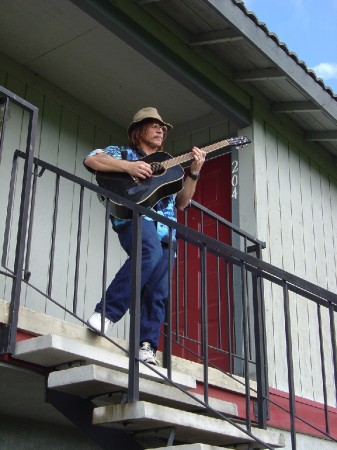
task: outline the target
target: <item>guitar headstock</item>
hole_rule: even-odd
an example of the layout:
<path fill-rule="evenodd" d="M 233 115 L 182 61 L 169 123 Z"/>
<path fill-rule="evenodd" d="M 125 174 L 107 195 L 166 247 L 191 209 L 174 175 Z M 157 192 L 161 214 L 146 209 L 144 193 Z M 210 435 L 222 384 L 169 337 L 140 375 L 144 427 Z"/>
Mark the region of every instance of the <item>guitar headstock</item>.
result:
<path fill-rule="evenodd" d="M 233 146 L 244 146 L 249 144 L 250 142 L 251 144 L 251 140 L 244 136 L 239 136 L 241 137 L 236 137 L 228 139 L 227 138 L 228 145 Z"/>

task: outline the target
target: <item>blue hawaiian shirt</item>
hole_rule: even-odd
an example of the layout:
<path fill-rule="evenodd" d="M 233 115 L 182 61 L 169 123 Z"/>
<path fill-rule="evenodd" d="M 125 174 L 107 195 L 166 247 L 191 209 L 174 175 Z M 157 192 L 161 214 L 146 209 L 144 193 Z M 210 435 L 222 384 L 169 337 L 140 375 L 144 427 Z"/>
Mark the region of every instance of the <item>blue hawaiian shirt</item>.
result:
<path fill-rule="evenodd" d="M 86 157 L 92 156 L 98 153 L 104 152 L 113 157 L 118 159 L 131 160 L 137 160 L 147 155 L 142 152 L 131 148 L 115 146 L 109 146 L 104 149 L 99 149 L 91 151 Z M 175 199 L 176 195 L 171 195 L 159 201 L 152 210 L 176 222 L 176 219 Z M 157 222 L 157 232 L 161 241 L 168 242 L 169 236 L 169 227 L 163 223 Z M 111 216 L 111 220 L 114 228 L 117 232 L 123 228 L 123 226 L 129 221 L 119 219 Z M 172 239 L 175 240 L 176 230 L 172 228 Z M 152 221 L 152 218 L 145 216 L 143 217 L 147 220 Z"/>

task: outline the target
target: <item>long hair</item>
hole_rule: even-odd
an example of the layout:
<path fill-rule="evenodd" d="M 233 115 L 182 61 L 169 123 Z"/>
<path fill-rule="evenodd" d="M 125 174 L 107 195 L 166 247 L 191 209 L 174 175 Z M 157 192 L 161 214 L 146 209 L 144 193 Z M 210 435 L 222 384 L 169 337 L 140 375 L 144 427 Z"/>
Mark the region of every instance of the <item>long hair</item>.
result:
<path fill-rule="evenodd" d="M 147 129 L 149 123 L 153 123 L 153 120 L 148 120 L 142 122 L 138 125 L 131 129 L 130 133 L 129 134 L 129 147 L 135 149 L 141 149 L 141 141 L 142 137 L 146 135 Z M 167 132 L 163 134 L 163 138 L 162 145 L 158 148 L 158 152 L 163 150 L 163 144 L 167 136 Z"/>

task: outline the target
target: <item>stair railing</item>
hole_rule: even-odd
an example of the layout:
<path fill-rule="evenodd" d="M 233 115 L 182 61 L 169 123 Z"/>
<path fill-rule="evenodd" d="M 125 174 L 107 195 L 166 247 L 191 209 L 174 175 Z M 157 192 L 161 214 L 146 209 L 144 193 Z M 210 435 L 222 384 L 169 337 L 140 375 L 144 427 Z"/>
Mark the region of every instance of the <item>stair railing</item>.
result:
<path fill-rule="evenodd" d="M 208 316 L 210 312 L 208 293 L 208 264 L 215 261 L 224 267 L 223 276 L 230 308 L 236 300 L 240 302 L 242 315 L 234 333 L 229 335 L 235 342 L 226 349 L 217 349 L 225 355 L 230 366 L 229 375 L 242 383 L 245 389 L 243 418 L 246 428 L 240 426 L 229 418 L 213 411 L 217 415 L 243 430 L 251 437 L 252 424 L 266 427 L 271 408 L 279 407 L 270 393 L 267 374 L 267 355 L 264 293 L 267 287 L 271 300 L 281 302 L 283 312 L 281 325 L 285 338 L 285 353 L 278 356 L 285 359 L 289 397 L 289 407 L 280 406 L 286 413 L 290 424 L 292 449 L 296 450 L 296 434 L 303 424 L 318 433 L 336 441 L 335 427 L 331 426 L 331 408 L 337 408 L 331 399 L 337 395 L 337 359 L 335 326 L 337 307 L 337 295 L 317 286 L 263 261 L 247 252 L 254 249 L 260 257 L 261 243 L 232 226 L 232 232 L 238 231 L 245 243 L 243 251 L 206 234 L 203 230 L 194 230 L 181 223 L 175 223 L 164 217 L 108 192 L 89 182 L 33 157 L 33 147 L 36 129 L 37 110 L 22 99 L 22 107 L 29 112 L 26 152 L 15 150 L 9 192 L 3 249 L 1 274 L 13 278 L 9 322 L 1 327 L 1 353 L 14 353 L 22 282 L 74 317 L 83 322 L 79 313 L 78 288 L 81 257 L 83 204 L 86 193 L 94 193 L 119 202 L 133 211 L 135 241 L 132 272 L 133 293 L 130 311 L 131 329 L 128 353 L 130 357 L 128 399 L 134 401 L 139 398 L 139 363 L 138 356 L 139 328 L 141 237 L 141 222 L 140 217 L 144 214 L 175 229 L 181 241 L 195 248 L 198 254 L 200 267 L 199 274 L 200 292 L 201 330 L 199 336 L 190 336 L 173 326 L 172 314 L 168 314 L 166 328 L 167 340 L 165 362 L 167 369 L 167 380 L 171 382 L 172 343 L 183 338 L 194 344 L 186 351 L 192 353 L 194 348 L 201 349 L 197 357 L 203 364 L 204 406 L 211 410 L 209 403 L 209 369 L 212 365 L 210 358 L 214 346 L 210 342 Z M 295 359 L 291 309 L 298 299 L 316 308 L 316 335 L 311 337 L 318 345 L 324 413 L 324 430 L 302 419 L 297 411 L 296 384 L 294 366 Z M 58 225 L 59 193 L 61 183 L 65 180 L 79 187 L 77 238 L 76 242 L 74 278 L 71 310 L 53 298 L 53 285 L 56 229 Z M 34 230 L 34 218 L 39 214 L 35 209 L 36 191 L 39 181 L 47 172 L 55 177 L 54 206 L 49 253 L 50 258 L 46 291 L 41 290 L 30 282 L 30 276 L 34 269 L 30 266 L 31 241 Z M 13 223 L 13 211 L 19 161 L 24 161 L 20 206 L 13 269 L 7 265 L 11 227 Z M 105 202 L 104 236 L 105 256 L 108 248 L 109 203 Z M 252 415 L 253 392 L 251 377 L 252 369 L 256 380 L 256 410 Z M 17 103 L 21 100 L 2 89 L 1 94 L 5 99 L 5 111 L 8 104 L 7 98 Z M 240 280 L 240 289 L 230 291 L 234 271 Z M 102 289 L 103 293 L 106 285 L 106 256 L 103 263 Z M 171 283 L 168 307 L 172 312 L 172 301 L 175 295 Z M 243 377 L 237 378 L 237 360 Z M 5 131 L 3 123 L 1 129 L 1 142 Z M 228 317 L 236 319 L 231 311 Z M 201 208 L 202 215 L 209 213 Z M 238 342 L 239 334 L 242 339 Z"/>
<path fill-rule="evenodd" d="M 253 423 L 265 428 L 268 422 L 269 410 L 276 407 L 286 410 L 290 421 L 292 437 L 292 448 L 296 450 L 296 431 L 300 422 L 315 431 L 331 439 L 335 439 L 333 428 L 330 424 L 331 413 L 328 396 L 328 386 L 333 378 L 334 389 L 337 393 L 337 361 L 335 324 L 337 307 L 337 295 L 330 292 L 265 262 L 249 254 L 196 230 L 191 229 L 180 223 L 176 223 L 142 207 L 112 195 L 91 183 L 35 158 L 33 162 L 34 166 L 30 212 L 28 222 L 28 232 L 23 280 L 33 289 L 39 290 L 29 283 L 31 269 L 29 261 L 31 235 L 34 229 L 34 201 L 38 180 L 46 171 L 55 174 L 55 208 L 52 234 L 54 236 L 58 205 L 59 180 L 66 179 L 79 185 L 78 224 L 75 275 L 79 271 L 79 260 L 81 241 L 81 216 L 83 212 L 83 198 L 85 190 L 116 199 L 132 209 L 138 219 L 134 221 L 134 231 L 138 244 L 134 248 L 133 284 L 134 288 L 131 309 L 131 330 L 129 350 L 130 359 L 128 399 L 134 401 L 139 398 L 139 361 L 137 356 L 139 337 L 140 253 L 141 215 L 145 214 L 177 230 L 179 239 L 197 247 L 201 255 L 200 262 L 203 325 L 200 340 L 197 344 L 203 349 L 198 357 L 204 368 L 204 405 L 210 410 L 209 401 L 209 368 L 215 366 L 210 363 L 208 356 L 212 348 L 208 345 L 207 306 L 207 254 L 220 258 L 240 270 L 242 287 L 240 291 L 243 313 L 242 329 L 243 339 L 242 344 L 243 350 L 242 365 L 243 369 L 241 381 L 245 391 L 245 410 L 244 419 L 249 434 Z M 306 300 L 317 307 L 318 337 L 320 351 L 325 428 L 321 429 L 313 423 L 308 423 L 297 414 L 294 377 L 290 305 L 293 295 Z M 289 394 L 289 407 L 280 406 L 268 394 L 267 367 L 267 357 L 265 345 L 265 324 L 262 280 L 274 287 L 279 286 L 282 292 L 281 299 L 283 304 L 286 347 L 285 359 L 287 363 Z M 45 297 L 80 320 L 76 296 L 78 275 L 75 276 L 72 311 L 68 309 L 52 298 L 53 260 L 53 239 L 51 239 L 50 260 L 46 292 L 38 291 Z M 322 314 L 329 314 L 329 337 L 331 353 L 331 359 L 327 362 L 324 339 L 328 332 L 322 321 Z M 25 152 L 15 151 L 10 192 L 14 192 L 18 159 L 25 159 Z M 256 407 L 253 417 L 251 412 L 253 387 L 250 378 L 252 363 L 256 368 Z M 8 236 L 12 218 L 11 213 L 13 206 L 9 204 L 8 211 L 3 262 L 7 259 Z M 167 380 L 173 383 L 171 379 L 172 367 L 172 352 L 166 354 Z M 168 341 L 172 343 L 175 339 L 172 323 L 172 315 L 168 315 Z M 254 336 L 256 361 L 252 361 L 250 344 L 252 327 Z M 110 227 L 108 203 L 106 203 L 105 235 Z M 226 374 L 238 381 L 235 371 Z M 330 365 L 329 382 L 327 378 L 327 365 Z M 248 310 L 249 301 L 253 306 L 253 311 Z M 9 326 L 18 326 L 13 321 Z M 103 277 L 103 286 L 107 278 Z M 172 303 L 172 285 L 170 299 Z M 10 346 L 5 351 L 10 353 Z M 19 309 L 17 305 L 11 309 Z M 104 245 L 108 245 L 107 238 Z M 248 317 L 253 313 L 253 318 Z"/>
<path fill-rule="evenodd" d="M 141 251 L 139 247 L 141 240 L 141 222 L 140 217 L 144 214 L 177 230 L 180 239 L 188 241 L 203 251 L 202 266 L 201 271 L 204 278 L 206 269 L 206 250 L 208 242 L 202 240 L 207 237 L 202 233 L 195 232 L 182 224 L 176 223 L 142 207 L 110 193 L 92 183 L 38 159 L 33 159 L 31 190 L 29 212 L 26 225 L 27 236 L 24 241 L 24 251 L 25 257 L 22 267 L 22 280 L 27 286 L 40 294 L 41 298 L 45 298 L 75 318 L 83 322 L 79 313 L 78 289 L 82 240 L 82 224 L 84 196 L 86 192 L 93 192 L 106 198 L 111 198 L 123 204 L 133 210 L 135 243 L 132 269 L 133 291 L 130 312 L 130 335 L 128 351 L 117 345 L 130 356 L 128 399 L 134 401 L 139 398 L 139 362 L 138 358 L 140 287 L 140 265 Z M 68 308 L 53 298 L 53 287 L 55 248 L 55 238 L 57 234 L 57 228 L 59 212 L 59 195 L 62 181 L 69 181 L 79 186 L 77 237 L 76 242 L 74 278 L 72 300 L 72 309 Z M 36 216 L 39 216 L 35 202 L 39 181 L 48 174 L 54 177 L 54 183 L 48 183 L 54 186 L 54 205 L 51 229 L 50 248 L 43 249 L 50 255 L 45 292 L 31 283 L 31 274 L 35 272 L 31 264 L 31 244 L 34 233 Z M 10 184 L 2 260 L 2 264 L 8 274 L 12 270 L 6 264 L 8 257 L 11 225 L 13 221 L 14 195 L 18 178 L 18 172 L 19 160 L 25 160 L 26 154 L 16 149 L 14 153 L 12 174 Z M 108 241 L 107 237 L 110 226 L 109 213 L 109 203 L 105 202 L 104 237 L 104 254 L 102 284 L 103 297 L 106 283 L 106 272 L 108 248 Z M 203 351 L 205 386 L 204 404 L 208 405 L 208 367 L 207 356 L 208 352 L 207 333 L 208 324 L 204 322 L 201 340 Z M 167 369 L 167 378 L 171 381 L 172 369 L 171 365 L 172 357 L 172 349 L 165 355 L 165 365 Z M 17 321 L 10 321 L 8 325 L 13 341 L 17 328 Z M 212 243 L 211 252 L 220 255 L 218 248 L 219 241 L 209 238 Z M 16 296 L 11 298 L 11 308 L 18 311 L 20 299 Z M 203 288 L 203 315 L 207 315 L 207 292 Z M 11 345 L 3 345 L 3 353 L 14 353 L 15 340 Z M 241 428 L 237 423 L 233 422 L 234 426 Z M 246 355 L 246 365 L 250 364 Z M 259 241 L 255 241 L 254 245 L 259 245 Z M 250 417 L 250 408 L 248 408 L 248 417 Z M 245 239 L 252 239 L 248 235 Z M 172 340 L 166 339 L 166 343 Z M 250 433 L 250 425 L 247 432 Z M 172 266 L 169 271 L 173 272 Z M 170 289 L 172 294 L 172 283 Z M 226 226 L 231 225 L 225 222 Z M 166 345 L 166 350 L 170 345 Z M 246 392 L 250 392 L 249 387 Z"/>

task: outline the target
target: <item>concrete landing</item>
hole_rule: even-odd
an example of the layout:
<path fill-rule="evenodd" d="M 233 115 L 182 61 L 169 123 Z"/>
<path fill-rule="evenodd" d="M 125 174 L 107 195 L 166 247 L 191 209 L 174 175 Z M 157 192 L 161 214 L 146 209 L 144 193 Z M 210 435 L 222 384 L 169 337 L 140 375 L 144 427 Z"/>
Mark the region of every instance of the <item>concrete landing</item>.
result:
<path fill-rule="evenodd" d="M 99 347 L 63 337 L 55 335 L 45 335 L 18 342 L 16 345 L 14 358 L 45 367 L 56 367 L 78 361 L 88 364 L 96 364 L 105 367 L 111 368 L 122 372 L 127 373 L 129 368 L 129 357 L 103 349 Z M 196 381 L 192 376 L 173 371 L 172 374 L 172 380 L 185 389 L 192 389 L 196 387 Z M 140 373 L 144 378 L 153 379 L 163 383 L 167 381 L 154 371 L 140 363 Z M 167 377 L 167 369 L 155 367 L 155 370 Z"/>
<path fill-rule="evenodd" d="M 97 425 L 108 426 L 129 432 L 138 432 L 168 439 L 168 435 L 173 427 L 175 431 L 175 439 L 179 442 L 191 443 L 200 442 L 211 445 L 220 446 L 236 444 L 244 444 L 254 442 L 254 448 L 265 448 L 265 443 L 276 448 L 281 448 L 285 446 L 284 438 L 282 434 L 277 432 L 254 428 L 252 434 L 262 442 L 257 444 L 253 438 L 247 435 L 235 426 L 223 420 L 196 414 L 163 406 L 156 405 L 142 401 L 138 402 L 95 408 L 93 414 L 93 424 Z"/>
<path fill-rule="evenodd" d="M 49 388 L 86 397 L 91 397 L 109 394 L 108 399 L 110 403 L 120 403 L 121 391 L 124 392 L 128 389 L 128 375 L 118 371 L 94 365 L 86 365 L 64 370 L 52 372 L 49 376 L 48 383 Z M 205 412 L 205 407 L 197 401 L 185 394 L 179 389 L 140 377 L 140 382 L 139 387 L 141 400 L 147 401 L 189 411 L 194 411 Z M 209 398 L 209 405 L 216 410 L 225 414 L 233 416 L 237 416 L 237 405 L 219 399 Z M 203 396 L 196 394 L 192 394 L 198 399 L 203 401 Z M 103 397 L 100 401 L 104 401 Z"/>

